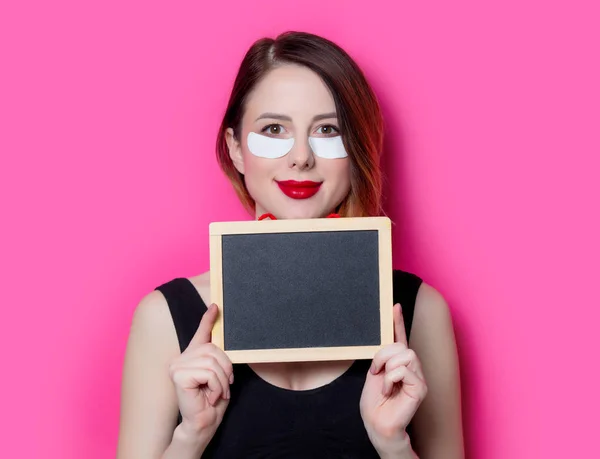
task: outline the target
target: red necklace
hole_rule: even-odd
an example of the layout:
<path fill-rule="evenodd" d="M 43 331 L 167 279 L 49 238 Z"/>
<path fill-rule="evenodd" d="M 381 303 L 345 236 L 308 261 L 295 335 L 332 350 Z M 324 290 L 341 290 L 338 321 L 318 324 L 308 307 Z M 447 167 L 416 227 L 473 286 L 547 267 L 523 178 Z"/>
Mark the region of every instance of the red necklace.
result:
<path fill-rule="evenodd" d="M 258 221 L 264 220 L 264 219 L 268 218 L 272 220 L 277 220 L 277 219 L 273 214 L 269 213 L 264 213 L 266 214 L 262 214 L 258 219 Z M 339 214 L 335 213 L 331 213 L 325 218 L 341 218 L 341 216 Z"/>

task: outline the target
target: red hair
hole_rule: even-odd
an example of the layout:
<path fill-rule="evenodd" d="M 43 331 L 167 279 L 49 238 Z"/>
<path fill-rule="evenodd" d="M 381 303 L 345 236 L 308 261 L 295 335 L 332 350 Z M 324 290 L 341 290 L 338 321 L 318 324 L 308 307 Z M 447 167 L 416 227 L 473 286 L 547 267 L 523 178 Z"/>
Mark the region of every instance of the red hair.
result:
<path fill-rule="evenodd" d="M 229 154 L 225 136 L 228 128 L 233 128 L 235 140 L 240 140 L 241 123 L 248 96 L 257 83 L 273 68 L 286 64 L 294 64 L 306 67 L 318 74 L 334 98 L 342 138 L 351 163 L 351 187 L 347 196 L 335 211 L 344 217 L 375 216 L 382 214 L 382 174 L 380 164 L 380 156 L 383 145 L 383 121 L 379 104 L 373 91 L 360 68 L 344 50 L 334 43 L 316 35 L 300 32 L 286 32 L 274 38 L 261 38 L 251 46 L 241 63 L 219 131 L 216 146 L 217 158 L 221 168 L 230 180 L 242 203 L 251 214 L 255 212 L 255 203 L 246 188 L 243 175 L 236 169 Z"/>

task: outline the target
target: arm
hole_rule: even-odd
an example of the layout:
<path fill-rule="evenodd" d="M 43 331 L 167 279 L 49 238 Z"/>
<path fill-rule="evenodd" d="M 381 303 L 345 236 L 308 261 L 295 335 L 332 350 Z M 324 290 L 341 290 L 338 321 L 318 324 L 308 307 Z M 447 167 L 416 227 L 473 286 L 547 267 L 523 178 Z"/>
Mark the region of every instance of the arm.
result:
<path fill-rule="evenodd" d="M 176 428 L 178 409 L 176 392 L 169 375 L 169 366 L 172 360 L 180 354 L 177 337 L 164 295 L 157 291 L 153 291 L 143 298 L 135 310 L 126 349 L 122 380 L 119 440 L 117 451 L 117 459 L 138 459 L 199 458 L 204 447 L 193 434 L 183 431 L 181 426 Z"/>
<path fill-rule="evenodd" d="M 420 288 L 416 300 L 410 345 L 419 357 L 428 389 L 427 395 L 412 419 L 413 428 L 411 442 L 420 459 L 464 459 L 460 379 L 458 358 L 452 321 L 446 301 L 439 292 L 424 282 Z"/>

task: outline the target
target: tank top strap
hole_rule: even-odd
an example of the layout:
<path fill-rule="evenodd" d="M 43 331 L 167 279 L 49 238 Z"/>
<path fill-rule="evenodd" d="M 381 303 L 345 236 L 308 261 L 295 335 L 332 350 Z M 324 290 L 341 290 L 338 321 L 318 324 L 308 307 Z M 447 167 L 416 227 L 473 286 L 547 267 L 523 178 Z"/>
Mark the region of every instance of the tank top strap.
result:
<path fill-rule="evenodd" d="M 393 300 L 394 304 L 399 303 L 402 307 L 402 311 L 404 320 L 407 339 L 409 340 L 414 314 L 416 299 L 419 289 L 423 281 L 420 277 L 412 273 L 397 269 L 393 271 Z"/>
<path fill-rule="evenodd" d="M 207 307 L 196 289 L 189 279 L 185 278 L 176 278 L 155 288 L 164 295 L 168 305 L 177 334 L 181 353 L 187 348 L 199 325 L 202 317 L 206 311 Z"/>

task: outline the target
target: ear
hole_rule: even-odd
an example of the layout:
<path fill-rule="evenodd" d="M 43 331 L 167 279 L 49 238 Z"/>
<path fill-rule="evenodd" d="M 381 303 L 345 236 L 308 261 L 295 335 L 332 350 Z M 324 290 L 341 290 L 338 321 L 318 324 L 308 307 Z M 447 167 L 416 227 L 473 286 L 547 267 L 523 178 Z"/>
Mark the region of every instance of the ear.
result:
<path fill-rule="evenodd" d="M 228 148 L 230 157 L 236 169 L 242 174 L 244 174 L 244 165 L 241 145 L 239 141 L 235 139 L 234 132 L 232 128 L 228 128 L 226 132 L 226 141 Z"/>

